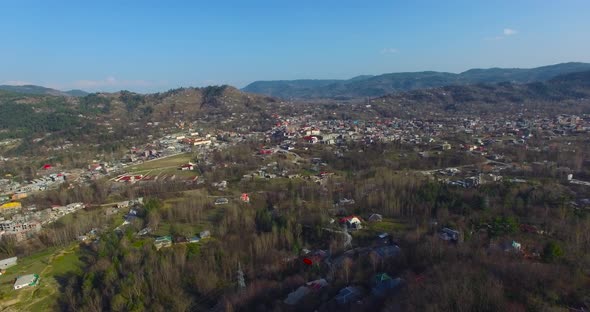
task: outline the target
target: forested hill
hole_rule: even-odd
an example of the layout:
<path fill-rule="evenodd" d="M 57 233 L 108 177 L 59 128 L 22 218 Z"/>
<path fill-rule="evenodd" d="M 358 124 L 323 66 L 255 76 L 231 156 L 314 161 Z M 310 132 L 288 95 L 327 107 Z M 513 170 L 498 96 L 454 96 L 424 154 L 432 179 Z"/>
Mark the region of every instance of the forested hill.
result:
<path fill-rule="evenodd" d="M 349 98 L 382 96 L 388 94 L 397 92 L 453 85 L 466 85 L 482 83 L 496 83 L 500 82 L 527 83 L 541 81 L 545 81 L 562 74 L 590 70 L 590 63 L 576 63 L 572 62 L 534 68 L 530 69 L 508 68 L 473 69 L 458 74 L 432 71 L 418 72 L 392 73 L 375 76 L 360 76 L 347 80 L 292 80 L 270 81 L 256 81 L 242 89 L 247 92 L 262 94 L 285 98 Z"/>
<path fill-rule="evenodd" d="M 585 114 L 590 113 L 590 71 L 585 71 L 556 76 L 550 80 L 543 82 L 535 82 L 524 84 L 517 84 L 506 82 L 491 84 L 480 84 L 460 86 L 448 86 L 391 94 L 371 100 L 372 107 L 386 116 L 396 116 L 405 115 L 424 116 L 425 111 L 431 114 L 444 114 L 465 113 L 481 115 L 498 113 L 530 111 L 541 111 L 552 114 L 568 113 Z"/>
<path fill-rule="evenodd" d="M 89 93 L 81 90 L 77 90 L 61 91 L 55 89 L 43 87 L 42 86 L 30 85 L 12 86 L 14 85 L 0 85 L 0 90 L 12 92 L 17 93 L 35 95 L 42 95 L 65 96 L 72 96 L 76 97 L 88 95 Z"/>
<path fill-rule="evenodd" d="M 112 142 L 118 140 L 105 140 L 109 137 L 122 140 L 127 135 L 133 135 L 134 129 L 146 135 L 145 126 L 148 122 L 161 122 L 166 125 L 182 121 L 204 120 L 209 122 L 226 123 L 230 126 L 232 121 L 239 122 L 238 117 L 244 120 L 252 120 L 252 126 L 257 126 L 255 120 L 264 120 L 269 106 L 277 103 L 273 98 L 241 92 L 237 89 L 229 86 L 211 86 L 203 88 L 180 88 L 161 93 L 143 95 L 127 91 L 112 93 L 95 93 L 82 97 L 59 96 L 17 93 L 0 90 L 0 140 L 11 138 L 26 138 L 23 143 L 30 144 L 30 140 L 43 137 L 45 141 L 55 138 L 68 141 L 91 143 L 93 138 L 98 142 Z M 24 148 L 16 151 L 24 152 Z M 98 136 L 104 136 L 101 140 Z"/>

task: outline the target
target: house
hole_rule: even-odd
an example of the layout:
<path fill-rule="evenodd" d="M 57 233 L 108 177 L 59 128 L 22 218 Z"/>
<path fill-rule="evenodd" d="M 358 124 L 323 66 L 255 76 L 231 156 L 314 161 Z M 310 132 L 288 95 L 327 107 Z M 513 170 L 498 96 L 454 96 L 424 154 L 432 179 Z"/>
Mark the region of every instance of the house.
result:
<path fill-rule="evenodd" d="M 318 137 L 309 135 L 310 136 L 304 136 L 303 139 L 305 141 L 308 143 L 314 144 L 318 142 L 319 141 Z"/>
<path fill-rule="evenodd" d="M 17 290 L 25 287 L 34 286 L 38 285 L 39 281 L 39 275 L 37 274 L 27 274 L 29 275 L 19 276 L 17 279 L 14 284 L 14 289 Z"/>
<path fill-rule="evenodd" d="M 460 237 L 460 232 L 455 230 L 450 229 L 445 227 L 446 228 L 443 228 L 439 234 L 439 237 L 444 240 L 447 241 L 455 241 L 455 242 L 459 241 Z"/>
<path fill-rule="evenodd" d="M 249 195 L 247 193 L 243 193 L 240 198 L 242 202 L 249 203 L 250 201 Z"/>
<path fill-rule="evenodd" d="M 396 278 L 394 279 L 390 277 L 387 273 L 379 273 L 374 277 L 373 282 L 372 294 L 376 296 L 381 297 L 385 296 L 389 291 L 397 290 L 403 286 L 404 280 L 400 278 Z"/>
<path fill-rule="evenodd" d="M 17 257 L 10 257 L 12 258 L 8 258 L 1 260 L 0 261 L 0 270 L 4 270 L 17 264 Z"/>
<path fill-rule="evenodd" d="M 310 262 L 310 264 L 318 264 L 329 256 L 328 252 L 323 250 L 319 250 L 309 251 L 307 249 L 307 252 L 304 252 L 305 258 L 303 259 L 308 259 Z"/>
<path fill-rule="evenodd" d="M 156 238 L 154 244 L 155 246 L 158 250 L 163 247 L 168 247 L 172 245 L 172 236 L 168 235 L 169 236 L 164 236 Z"/>
<path fill-rule="evenodd" d="M 194 170 L 194 164 L 189 162 L 189 163 L 181 165 L 179 168 L 179 170 L 186 171 L 190 171 Z"/>
<path fill-rule="evenodd" d="M 383 219 L 382 215 L 378 214 L 372 214 L 369 218 L 368 220 L 371 222 L 378 222 L 383 221 Z"/>
<path fill-rule="evenodd" d="M 229 200 L 226 198 L 217 198 L 214 203 L 216 205 L 220 205 L 229 203 Z"/>
<path fill-rule="evenodd" d="M 338 205 L 343 206 L 349 205 L 353 205 L 355 204 L 355 200 L 354 199 L 350 199 L 344 198 L 339 200 Z"/>
<path fill-rule="evenodd" d="M 385 246 L 377 247 L 370 251 L 380 259 L 384 259 L 388 258 L 395 257 L 401 254 L 401 249 L 396 245 L 387 245 Z"/>
<path fill-rule="evenodd" d="M 200 231 L 199 235 L 201 239 L 208 238 L 211 236 L 210 231 L 206 230 L 201 232 Z"/>
<path fill-rule="evenodd" d="M 218 182 L 220 183 L 215 183 L 215 182 L 211 184 L 213 186 L 211 187 L 216 187 L 220 189 L 228 188 L 227 187 L 227 181 L 223 180 L 225 181 Z"/>
<path fill-rule="evenodd" d="M 143 229 L 138 232 L 137 235 L 140 236 L 146 235 L 152 231 L 150 227 L 147 227 Z"/>
<path fill-rule="evenodd" d="M 348 287 L 341 289 L 337 296 L 335 298 L 336 302 L 342 305 L 354 302 L 360 299 L 362 295 L 362 290 L 358 287 L 348 286 Z"/>
<path fill-rule="evenodd" d="M 196 243 L 200 242 L 201 238 L 199 236 L 196 236 L 189 238 L 188 242 L 191 243 Z"/>
<path fill-rule="evenodd" d="M 25 192 L 20 192 L 13 194 L 11 197 L 12 200 L 18 200 L 23 199 L 27 197 L 27 193 Z"/>
<path fill-rule="evenodd" d="M 511 241 L 505 242 L 501 244 L 501 248 L 506 252 L 520 252 L 521 250 L 521 244 L 513 240 Z"/>
<path fill-rule="evenodd" d="M 350 216 L 341 218 L 339 222 L 341 224 L 343 224 L 350 229 L 362 229 L 361 221 L 359 217 L 352 215 Z"/>
<path fill-rule="evenodd" d="M 284 301 L 285 304 L 290 305 L 295 305 L 299 302 L 308 294 L 312 292 L 316 292 L 322 289 L 327 286 L 328 286 L 328 282 L 324 279 L 319 279 L 314 281 L 309 282 L 302 286 L 301 286 L 294 291 L 290 293 Z"/>

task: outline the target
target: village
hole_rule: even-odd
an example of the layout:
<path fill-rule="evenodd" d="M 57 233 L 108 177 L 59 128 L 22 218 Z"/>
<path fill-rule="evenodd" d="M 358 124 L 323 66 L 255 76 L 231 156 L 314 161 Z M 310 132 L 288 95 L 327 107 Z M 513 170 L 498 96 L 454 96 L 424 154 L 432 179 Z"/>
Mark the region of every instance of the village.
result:
<path fill-rule="evenodd" d="M 267 190 L 253 185 L 283 185 L 312 182 L 324 194 L 345 184 L 348 174 L 337 162 L 366 153 L 370 161 L 369 153 L 380 146 L 396 146 L 396 152 L 379 161 L 409 175 L 404 166 L 413 167 L 410 173 L 460 189 L 472 189 L 509 182 L 526 184 L 536 179 L 532 173 L 541 172 L 566 185 L 585 185 L 587 179 L 574 179 L 572 172 L 580 169 L 561 166 L 551 159 L 528 162 L 520 153 L 546 153 L 557 149 L 561 152 L 576 149 L 570 142 L 587 135 L 590 130 L 590 117 L 561 115 L 554 118 L 525 118 L 521 116 L 489 119 L 475 118 L 447 118 L 439 120 L 405 120 L 397 118 L 374 120 L 316 120 L 311 114 L 287 117 L 273 114 L 273 128 L 263 132 L 250 132 L 246 129 L 224 130 L 215 129 L 203 130 L 189 123 L 168 128 L 163 136 L 140 146 L 132 146 L 125 155 L 117 160 L 94 159 L 84 168 L 66 168 L 57 163 L 48 162 L 39 168 L 36 179 L 24 181 L 9 175 L 0 180 L 1 199 L 0 239 L 12 239 L 20 243 L 33 237 L 65 216 L 84 210 L 100 209 L 105 216 L 115 216 L 113 226 L 88 228 L 75 234 L 78 242 L 84 245 L 100 244 L 101 235 L 111 232 L 122 234 L 132 230 L 135 242 L 150 243 L 160 252 L 177 245 L 194 245 L 200 249 L 221 239 L 224 235 L 211 223 L 196 226 L 184 224 L 182 230 L 150 227 L 143 196 L 109 203 L 66 202 L 49 206 L 30 205 L 28 199 L 59 188 L 73 189 L 77 185 L 90 185 L 95 181 L 108 180 L 109 192 L 115 193 L 130 189 L 149 189 L 167 185 L 183 192 L 198 192 L 206 201 L 207 210 L 228 212 L 237 207 L 247 210 L 250 204 L 262 201 Z M 314 244 L 309 241 L 294 254 L 282 254 L 282 267 L 321 272 L 317 279 L 304 281 L 281 298 L 285 310 L 309 305 L 325 309 L 335 306 L 366 305 L 393 296 L 409 284 L 427 283 L 426 276 L 394 269 L 397 262 L 402 268 L 405 250 L 398 240 L 410 227 L 406 222 L 363 209 L 361 200 L 349 193 L 331 202 L 324 224 L 300 219 L 302 226 L 315 227 L 339 243 L 331 248 L 325 241 Z M 481 232 L 498 233 L 483 250 L 488 253 L 502 253 L 532 262 L 541 261 L 545 239 L 556 234 L 544 229 L 542 224 L 501 219 L 469 225 L 432 219 L 427 231 L 419 237 L 435 239 L 449 246 L 461 245 L 465 238 Z M 348 275 L 353 263 L 369 263 L 376 272 L 363 280 L 349 280 Z M 14 290 L 38 285 L 45 278 L 38 272 L 28 272 L 14 281 Z M 575 197 L 566 205 L 574 211 L 590 210 L 590 200 L 586 197 Z M 0 269 L 4 272 L 17 264 L 17 256 L 0 260 Z M 246 288 L 245 272 L 240 268 L 237 272 L 238 288 Z M 231 160 L 233 156 L 219 156 L 237 151 L 243 161 Z M 175 202 L 164 201 L 165 205 L 179 205 Z M 344 285 L 340 272 L 346 272 Z M 317 306 L 318 298 L 325 304 L 321 307 Z M 277 218 L 274 206 L 271 219 Z"/>

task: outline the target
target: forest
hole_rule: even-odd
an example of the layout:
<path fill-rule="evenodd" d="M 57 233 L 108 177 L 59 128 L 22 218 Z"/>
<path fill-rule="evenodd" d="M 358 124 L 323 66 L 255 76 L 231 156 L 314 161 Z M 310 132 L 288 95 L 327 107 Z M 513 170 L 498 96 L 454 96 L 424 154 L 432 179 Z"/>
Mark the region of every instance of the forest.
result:
<path fill-rule="evenodd" d="M 232 192 L 250 192 L 251 203 L 232 203 L 226 206 L 213 205 L 208 194 L 221 194 L 214 187 L 181 183 L 155 184 L 123 190 L 125 197 L 143 196 L 146 200 L 139 209 L 138 218 L 122 232 L 105 231 L 98 243 L 82 244 L 79 251 L 84 267 L 82 275 L 63 276 L 60 309 L 67 311 L 186 311 L 216 310 L 223 311 L 282 311 L 286 309 L 282 299 L 302 283 L 327 276 L 331 276 L 330 289 L 306 299 L 298 309 L 329 311 L 340 309 L 330 300 L 340 288 L 353 284 L 370 289 L 372 276 L 380 272 L 402 277 L 408 284 L 394 296 L 369 300 L 346 308 L 355 311 L 392 311 L 399 308 L 408 311 L 542 311 L 588 301 L 590 258 L 590 218 L 587 212 L 571 209 L 571 192 L 557 180 L 544 178 L 541 171 L 528 183 L 501 182 L 468 189 L 450 186 L 408 169 L 402 169 L 394 162 L 384 162 L 383 155 L 398 154 L 403 147 L 393 145 L 365 147 L 365 154 L 353 153 L 345 155 L 352 167 L 322 184 L 303 179 L 268 181 L 234 179 L 256 165 L 245 160 L 246 151 L 255 147 L 242 146 L 211 156 L 221 162 L 242 159 L 243 169 L 205 172 L 205 177 L 212 181 L 227 179 L 233 185 Z M 374 213 L 381 214 L 385 220 L 353 233 L 353 250 L 345 253 L 342 236 L 325 230 L 331 219 L 351 213 L 365 218 Z M 113 195 L 108 184 L 97 184 L 87 189 L 65 190 L 49 194 L 45 200 L 69 202 L 79 200 L 100 202 Z M 57 224 L 39 237 L 39 244 L 59 245 L 79 231 L 98 226 L 87 220 L 81 219 L 74 223 Z M 197 244 L 180 243 L 157 251 L 149 237 L 140 237 L 135 233 L 146 227 L 152 228 L 154 235 L 171 235 L 175 241 L 209 229 L 212 237 Z M 374 243 L 374 236 L 383 231 L 389 233 L 403 252 L 400 257 L 381 259 L 362 251 Z M 335 259 L 344 259 L 340 264 L 307 266 L 298 257 L 304 249 L 324 249 Z M 438 238 L 437 231 L 442 227 L 459 229 L 462 234 L 461 243 L 451 244 Z M 504 241 L 520 241 L 526 248 L 526 255 L 507 253 L 498 248 Z M 338 161 L 319 149 L 311 152 L 323 156 L 334 170 L 346 170 Z M 356 204 L 334 212 L 334 203 L 344 198 L 355 198 Z M 236 271 L 243 270 L 246 288 L 238 287 Z M 472 159 L 453 160 L 446 158 L 441 162 L 451 164 L 471 163 Z M 575 191 L 589 197 L 589 190 L 580 188 Z M 524 230 L 532 226 L 541 230 L 534 233 Z M 288 162 L 279 159 L 279 166 L 289 166 Z"/>

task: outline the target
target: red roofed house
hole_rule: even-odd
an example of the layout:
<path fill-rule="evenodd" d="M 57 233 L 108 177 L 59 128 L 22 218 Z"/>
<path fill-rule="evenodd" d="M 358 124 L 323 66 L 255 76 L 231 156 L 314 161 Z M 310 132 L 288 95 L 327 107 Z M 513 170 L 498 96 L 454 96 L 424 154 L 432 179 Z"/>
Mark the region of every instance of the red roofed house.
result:
<path fill-rule="evenodd" d="M 194 169 L 194 164 L 190 163 L 186 163 L 188 164 L 184 164 L 178 168 L 180 169 L 178 170 L 182 170 L 184 171 L 189 170 L 189 171 Z"/>
<path fill-rule="evenodd" d="M 339 220 L 339 223 L 344 224 L 349 228 L 360 229 L 362 228 L 361 221 L 362 220 L 358 217 L 353 215 L 345 217 L 344 217 Z"/>
<path fill-rule="evenodd" d="M 45 164 L 43 167 L 44 170 L 48 170 L 52 168 L 52 165 L 48 164 Z"/>
<path fill-rule="evenodd" d="M 318 142 L 319 141 L 318 137 L 309 135 L 310 136 L 306 136 L 302 138 L 306 141 L 306 142 L 314 144 Z"/>

